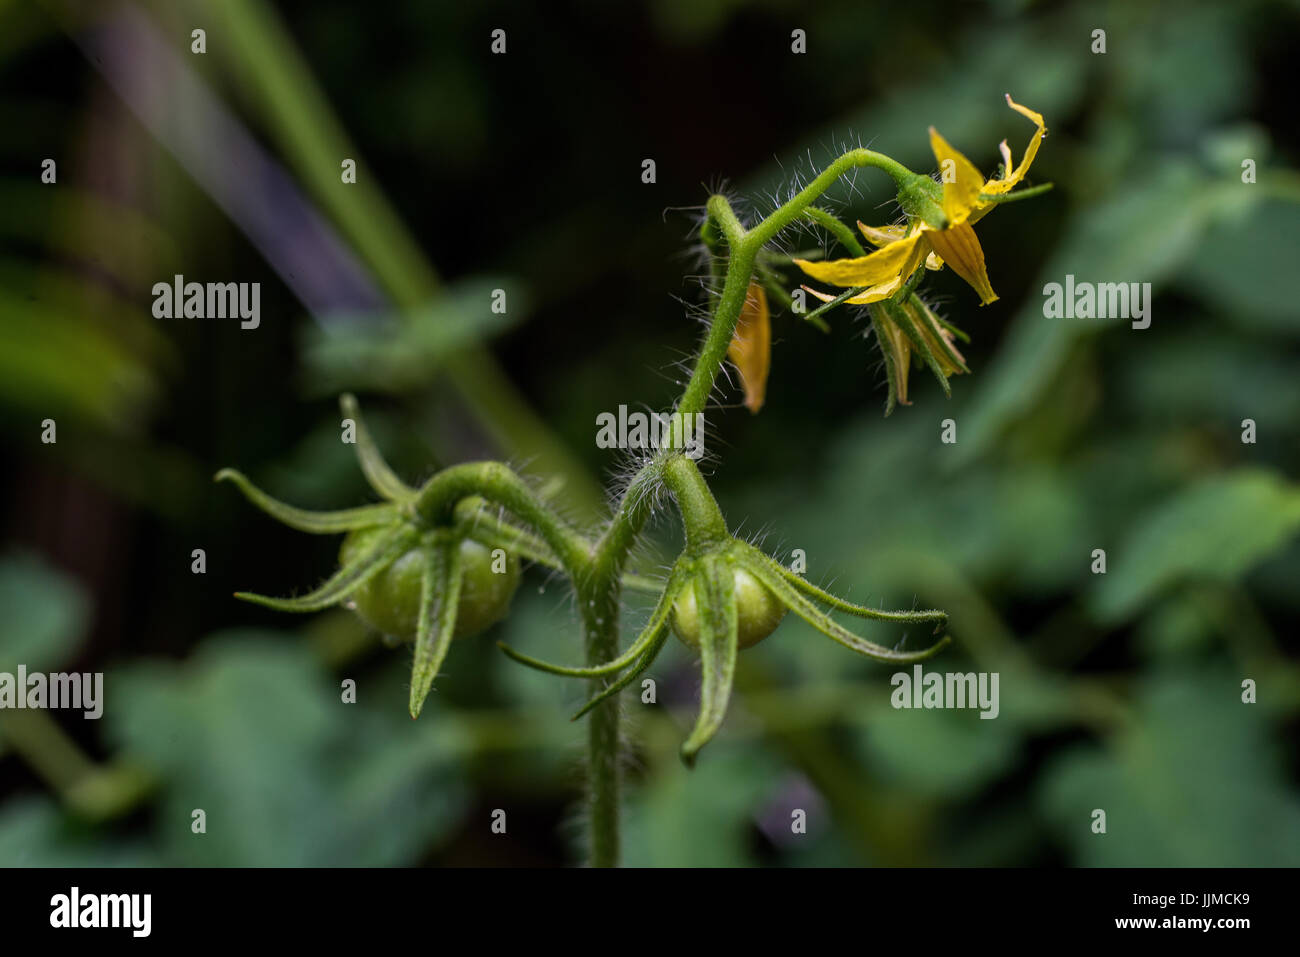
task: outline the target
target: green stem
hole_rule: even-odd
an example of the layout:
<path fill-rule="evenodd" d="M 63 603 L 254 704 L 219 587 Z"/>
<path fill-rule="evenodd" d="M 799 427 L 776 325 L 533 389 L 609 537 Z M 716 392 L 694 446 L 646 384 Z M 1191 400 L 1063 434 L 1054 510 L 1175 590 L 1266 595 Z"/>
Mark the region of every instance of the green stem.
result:
<path fill-rule="evenodd" d="M 729 536 L 726 524 L 719 507 L 694 461 L 682 454 L 672 459 L 664 469 L 664 481 L 673 493 L 682 516 L 686 539 L 686 550 L 688 554 L 699 553 L 726 540 Z"/>
<path fill-rule="evenodd" d="M 431 523 L 442 523 L 455 514 L 458 505 L 470 497 L 499 504 L 536 530 L 565 567 L 574 586 L 581 617 L 586 663 L 593 668 L 617 657 L 619 650 L 619 621 L 621 598 L 621 575 L 635 533 L 648 515 L 647 485 L 654 480 L 654 471 L 648 467 L 630 486 L 604 537 L 595 548 L 554 514 L 513 471 L 501 463 L 489 462 L 454 466 L 435 475 L 420 489 L 411 507 L 414 516 Z M 617 867 L 620 850 L 619 701 L 614 695 L 591 711 L 588 726 L 587 810 L 589 829 L 589 860 L 593 867 Z M 593 697 L 604 690 L 611 678 L 592 679 Z"/>
<path fill-rule="evenodd" d="M 619 701 L 616 694 L 589 712 L 587 760 L 587 806 L 589 837 L 589 862 L 592 867 L 617 867 L 620 854 L 620 834 Z M 619 650 L 619 620 L 621 592 L 618 576 L 594 575 L 576 588 L 576 596 L 581 608 L 585 655 L 588 666 L 595 667 L 618 656 Z M 608 676 L 591 680 L 591 696 L 599 695 L 616 676 Z"/>
<path fill-rule="evenodd" d="M 849 227 L 827 211 L 815 206 L 810 206 L 805 211 L 805 216 L 810 220 L 826 229 L 855 257 L 861 257 L 868 255 Z"/>
<path fill-rule="evenodd" d="M 575 583 L 588 577 L 592 551 L 586 539 L 556 515 L 515 472 L 500 462 L 476 462 L 454 466 L 437 473 L 420 489 L 411 505 L 412 516 L 434 525 L 453 524 L 456 505 L 465 498 L 476 496 L 502 506 L 535 529 L 555 554 Z"/>
<path fill-rule="evenodd" d="M 630 482 L 606 530 L 594 546 L 560 519 L 510 468 L 496 462 L 463 464 L 440 472 L 421 488 L 409 506 L 413 518 L 435 523 L 449 521 L 460 501 L 473 495 L 504 507 L 536 531 L 570 574 L 580 611 L 586 663 L 593 668 L 618 657 L 622 572 L 636 536 L 649 517 L 656 484 L 661 481 L 671 490 L 682 516 L 688 553 L 703 553 L 728 539 L 726 522 L 694 460 L 676 451 L 657 456 Z M 868 150 L 853 150 L 838 159 L 801 192 L 752 229 L 747 231 L 723 196 L 711 196 L 700 236 L 718 262 L 723 244 L 727 247 L 725 279 L 717 307 L 690 379 L 679 402 L 677 429 L 686 415 L 702 414 L 742 312 L 759 252 L 782 229 L 807 212 L 811 204 L 848 170 L 863 166 L 879 167 L 901 184 L 915 176 L 891 159 Z M 589 716 L 587 803 L 590 863 L 594 867 L 616 867 L 620 852 L 619 702 L 616 693 L 592 709 Z M 612 676 L 592 679 L 593 698 L 607 689 Z"/>
<path fill-rule="evenodd" d="M 858 167 L 875 167 L 889 174 L 901 188 L 918 177 L 905 167 L 888 157 L 870 150 L 856 149 L 843 154 L 799 193 L 750 230 L 745 230 L 724 196 L 714 195 L 708 200 L 702 236 L 711 249 L 715 248 L 719 230 L 729 247 L 726 278 L 712 323 L 678 407 L 682 414 L 693 414 L 703 412 L 745 303 L 758 252 L 782 230 L 804 215 L 811 205 L 845 173 Z"/>
<path fill-rule="evenodd" d="M 775 211 L 748 233 L 747 238 L 760 246 L 772 240 L 778 233 L 804 214 L 808 207 L 843 175 L 853 169 L 863 167 L 875 167 L 889 174 L 900 187 L 916 178 L 915 174 L 896 161 L 882 154 L 866 149 L 855 149 L 844 154 L 834 161 L 816 178 L 794 197 Z"/>

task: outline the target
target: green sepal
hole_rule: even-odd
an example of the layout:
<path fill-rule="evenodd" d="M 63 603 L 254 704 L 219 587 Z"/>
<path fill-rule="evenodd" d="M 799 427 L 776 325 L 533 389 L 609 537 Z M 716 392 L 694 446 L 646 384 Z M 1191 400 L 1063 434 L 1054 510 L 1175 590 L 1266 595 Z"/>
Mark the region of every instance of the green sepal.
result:
<path fill-rule="evenodd" d="M 943 334 L 944 329 L 962 337 L 964 342 L 970 342 L 969 337 L 945 323 L 914 293 L 908 300 L 909 307 L 913 309 L 920 323 L 924 323 L 929 333 L 928 339 L 932 339 L 939 347 L 948 361 L 965 373 L 970 375 L 970 370 L 965 361 Z"/>
<path fill-rule="evenodd" d="M 767 562 L 745 561 L 745 568 L 763 583 L 789 608 L 814 627 L 837 642 L 862 655 L 881 661 L 895 663 L 912 663 L 927 659 L 935 654 L 951 640 L 946 636 L 925 650 L 918 652 L 900 652 L 866 640 L 845 628 L 816 606 L 795 587 L 784 570 L 777 572 Z M 935 621 L 935 612 L 907 613 L 899 612 L 900 617 L 915 613 L 918 621 Z M 891 620 L 906 621 L 911 619 L 904 617 Z"/>
<path fill-rule="evenodd" d="M 922 624 L 935 623 L 937 632 L 948 620 L 947 612 L 937 609 L 906 612 L 877 609 L 853 603 L 832 594 L 807 581 L 772 558 L 752 546 L 746 545 L 744 562 L 747 569 L 750 562 L 759 562 L 776 573 L 780 574 L 791 584 L 810 598 L 823 603 L 835 609 L 861 618 L 901 623 Z"/>
<path fill-rule="evenodd" d="M 462 581 L 460 541 L 448 539 L 437 543 L 428 551 L 422 576 L 421 599 L 412 670 L 409 708 L 412 719 L 418 717 L 449 649 L 454 634 Z"/>
<path fill-rule="evenodd" d="M 884 415 L 888 417 L 894 411 L 896 404 L 902 397 L 900 393 L 901 376 L 906 374 L 906 369 L 899 369 L 896 360 L 894 343 L 885 326 L 889 320 L 881 315 L 879 310 L 873 304 L 868 306 L 869 315 L 884 362 L 887 378 L 888 391 Z"/>
<path fill-rule="evenodd" d="M 572 716 L 572 720 L 578 720 L 604 701 L 615 695 L 630 684 L 653 662 L 671 634 L 670 628 L 664 626 L 657 631 L 641 656 L 632 668 L 627 671 L 616 681 L 589 700 Z"/>
<path fill-rule="evenodd" d="M 456 505 L 454 514 L 457 527 L 466 536 L 490 548 L 499 547 L 522 558 L 555 570 L 563 571 L 563 564 L 544 540 L 504 518 L 504 509 L 491 506 L 484 498 L 472 496 L 463 499 Z"/>
<path fill-rule="evenodd" d="M 939 382 L 947 397 L 951 397 L 951 389 L 947 377 L 925 338 L 905 310 L 891 302 L 882 302 L 882 306 L 888 317 L 897 327 L 901 329 L 911 342 L 915 351 L 922 359 Z"/>
<path fill-rule="evenodd" d="M 699 646 L 702 668 L 700 708 L 695 726 L 681 748 L 681 758 L 688 766 L 692 766 L 700 749 L 716 734 L 724 719 L 733 684 L 738 650 L 738 612 L 734 590 L 734 574 L 730 563 L 718 555 L 708 555 L 699 560 L 697 573 L 694 582 L 699 624 Z"/>
<path fill-rule="evenodd" d="M 897 199 L 904 212 L 910 220 L 919 220 L 933 229 L 940 230 L 948 228 L 949 220 L 943 209 L 943 186 L 931 176 L 909 172 L 894 177 L 899 186 Z"/>
<path fill-rule="evenodd" d="M 622 655 L 599 666 L 583 667 L 573 667 L 557 665 L 532 657 L 516 650 L 503 643 L 498 643 L 498 647 L 511 659 L 534 669 L 562 676 L 582 678 L 594 678 L 613 674 L 637 662 L 654 643 L 660 632 L 667 629 L 674 602 L 682 585 L 682 574 L 675 568 L 645 626 L 637 638 Z"/>
<path fill-rule="evenodd" d="M 412 499 L 416 493 L 393 472 L 384 459 L 364 422 L 356 397 L 347 392 L 340 397 L 340 407 L 345 417 L 352 419 L 355 425 L 356 452 L 359 463 L 369 484 L 383 498 L 396 502 L 402 502 Z"/>
<path fill-rule="evenodd" d="M 979 194 L 979 201 L 986 203 L 998 204 L 1036 197 L 1054 188 L 1054 183 L 1045 183 L 1037 186 L 1025 188 L 1014 192 L 999 194 Z"/>
<path fill-rule="evenodd" d="M 400 517 L 396 506 L 385 503 L 337 511 L 317 512 L 300 509 L 281 502 L 257 488 L 246 476 L 234 469 L 226 468 L 215 474 L 214 481 L 232 481 L 251 503 L 282 523 L 297 530 L 315 534 L 336 534 L 391 523 Z"/>
<path fill-rule="evenodd" d="M 340 603 L 403 554 L 416 542 L 418 535 L 415 529 L 402 525 L 376 538 L 370 548 L 356 556 L 354 560 L 340 569 L 316 590 L 298 598 L 279 598 L 238 591 L 234 597 L 280 611 L 300 613 L 317 611 Z"/>

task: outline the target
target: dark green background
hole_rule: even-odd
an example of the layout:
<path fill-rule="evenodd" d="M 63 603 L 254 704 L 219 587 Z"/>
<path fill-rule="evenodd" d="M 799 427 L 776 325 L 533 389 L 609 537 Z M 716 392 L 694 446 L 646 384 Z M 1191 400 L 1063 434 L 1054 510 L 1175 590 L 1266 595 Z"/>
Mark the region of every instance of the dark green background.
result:
<path fill-rule="evenodd" d="M 767 407 L 752 417 L 729 388 L 710 414 L 714 488 L 731 524 L 782 558 L 804 548 L 810 577 L 859 602 L 946 607 L 955 644 L 929 668 L 1001 674 L 1001 713 L 892 711 L 888 667 L 859 659 L 794 620 L 744 657 L 727 725 L 689 773 L 675 755 L 693 714 L 697 669 L 676 642 L 654 666 L 660 704 L 646 708 L 630 692 L 626 861 L 654 865 L 976 864 L 1272 865 L 1300 863 L 1297 785 L 1300 365 L 1300 181 L 1292 84 L 1300 24 L 1295 3 L 719 3 L 278 3 L 272 60 L 300 58 L 364 167 L 353 197 L 381 223 L 380 194 L 400 217 L 377 248 L 341 219 L 304 171 L 324 168 L 337 191 L 339 157 L 293 146 L 230 18 L 264 4 L 141 3 L 167 41 L 297 180 L 376 276 L 406 275 L 407 265 L 372 268 L 400 231 L 441 279 L 420 308 L 357 319 L 359 331 L 332 345 L 238 228 L 122 103 L 69 39 L 88 15 L 64 4 L 0 5 L 0 400 L 4 409 L 4 555 L 0 563 L 0 666 L 106 672 L 103 721 L 55 713 L 55 729 L 0 713 L 0 864 L 552 864 L 579 861 L 581 728 L 566 721 L 584 689 L 507 662 L 492 639 L 565 662 L 580 655 L 569 597 L 561 584 L 530 571 L 508 622 L 489 637 L 457 645 L 420 721 L 405 717 L 408 652 L 384 650 L 343 612 L 295 620 L 233 601 L 234 589 L 299 593 L 331 571 L 335 545 L 281 528 L 209 476 L 234 465 L 280 498 L 314 509 L 359 505 L 368 495 L 338 428 L 335 392 L 356 388 L 392 461 L 413 481 L 443 464 L 491 454 L 525 467 L 548 442 L 565 447 L 577 463 L 559 497 L 581 516 L 622 463 L 593 442 L 598 412 L 670 404 L 701 329 L 695 220 L 710 189 L 724 189 L 753 220 L 847 144 L 867 144 L 925 171 L 931 123 L 987 172 L 1005 136 L 1017 158 L 1033 127 L 1003 103 L 1004 92 L 1044 114 L 1050 130 L 1030 180 L 1057 184 L 1045 197 L 997 210 L 978 227 L 999 301 L 985 308 L 949 270 L 928 281 L 946 315 L 974 338 L 949 400 L 923 369 L 912 372 L 912 404 L 883 419 L 884 372 L 863 318 L 837 311 L 829 335 L 777 314 Z M 262 327 L 152 318 L 150 286 L 178 271 L 193 279 L 262 282 Z M 1094 320 L 1044 320 L 1041 287 L 1070 273 L 1081 280 L 1152 282 L 1156 294 L 1150 330 Z M 502 448 L 469 410 L 463 348 L 480 339 L 541 424 Z M 888 178 L 866 170 L 831 194 L 848 221 L 888 222 L 896 215 Z M 672 556 L 678 526 L 665 512 L 643 549 L 647 568 Z M 511 289 L 507 322 L 486 312 L 486 288 Z M 278 88 L 298 116 L 311 86 Z M 42 158 L 58 158 L 58 186 L 38 183 Z M 792 808 L 809 811 L 808 835 L 789 834 Z M 192 27 L 208 29 L 206 56 L 188 52 Z M 508 30 L 508 54 L 488 53 L 494 27 Z M 342 679 L 358 681 L 359 703 L 339 704 Z M 957 445 L 939 444 L 941 419 L 957 421 Z M 191 809 L 206 809 L 208 834 L 190 834 Z M 45 417 L 58 420 L 57 445 L 38 442 Z M 508 835 L 489 833 L 494 808 L 508 811 Z M 190 574 L 191 549 L 206 549 L 207 575 Z M 1093 548 L 1107 550 L 1107 575 L 1089 573 Z M 793 28 L 807 30 L 807 55 L 789 52 Z M 1108 834 L 1090 832 L 1092 809 L 1107 811 Z M 1258 183 L 1240 182 L 1242 159 L 1257 160 Z M 1258 682 L 1258 704 L 1240 703 L 1245 678 Z M 1258 443 L 1240 442 L 1242 419 L 1256 420 Z M 791 249 L 821 245 L 808 233 L 784 237 Z M 645 157 L 657 161 L 657 183 L 640 182 Z"/>

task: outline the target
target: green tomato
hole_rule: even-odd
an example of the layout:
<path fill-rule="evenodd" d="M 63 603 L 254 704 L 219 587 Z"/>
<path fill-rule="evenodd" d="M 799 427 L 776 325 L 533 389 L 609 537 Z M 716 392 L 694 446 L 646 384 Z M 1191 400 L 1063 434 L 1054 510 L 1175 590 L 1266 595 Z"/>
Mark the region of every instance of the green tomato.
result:
<path fill-rule="evenodd" d="M 417 546 L 400 556 L 354 593 L 351 600 L 359 617 L 381 632 L 404 641 L 413 640 L 417 635 L 423 572 L 426 556 L 425 547 Z M 520 579 L 518 559 L 506 552 L 503 571 L 494 571 L 492 550 L 467 538 L 460 543 L 462 578 L 454 635 L 459 638 L 478 634 L 506 616 Z M 349 532 L 340 549 L 340 562 L 345 563 L 370 544 L 384 528 L 371 528 Z"/>
<path fill-rule="evenodd" d="M 734 572 L 734 588 L 738 617 L 738 646 L 742 649 L 753 646 L 771 634 L 783 619 L 787 609 L 771 591 L 744 569 L 736 568 Z M 694 586 L 687 585 L 675 600 L 672 617 L 672 626 L 679 639 L 692 648 L 699 648 L 699 618 Z"/>

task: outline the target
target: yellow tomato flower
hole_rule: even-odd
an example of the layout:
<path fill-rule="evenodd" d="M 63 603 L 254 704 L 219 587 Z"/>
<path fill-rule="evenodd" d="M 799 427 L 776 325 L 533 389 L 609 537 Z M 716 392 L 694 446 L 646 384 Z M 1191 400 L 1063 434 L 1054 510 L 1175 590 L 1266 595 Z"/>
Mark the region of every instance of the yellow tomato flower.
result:
<path fill-rule="evenodd" d="M 972 226 L 1024 178 L 1047 131 L 1042 115 L 1014 102 L 1007 94 L 1007 104 L 1038 126 L 1018 166 L 1012 169 L 1012 156 L 1004 140 L 999 146 L 1003 159 L 1003 177 L 986 181 L 973 164 L 931 127 L 931 145 L 941 173 L 942 186 L 921 176 L 917 184 L 933 183 L 933 190 L 921 185 L 922 192 L 931 192 L 930 217 L 913 216 L 911 225 L 874 228 L 859 225 L 866 238 L 881 248 L 863 257 L 822 262 L 794 260 L 804 272 L 816 279 L 843 287 L 865 287 L 864 291 L 846 301 L 858 305 L 887 299 L 900 289 L 923 260 L 932 269 L 947 264 L 979 294 L 982 305 L 998 299 L 988 279 L 983 252 Z M 824 300 L 835 298 L 813 293 Z"/>

